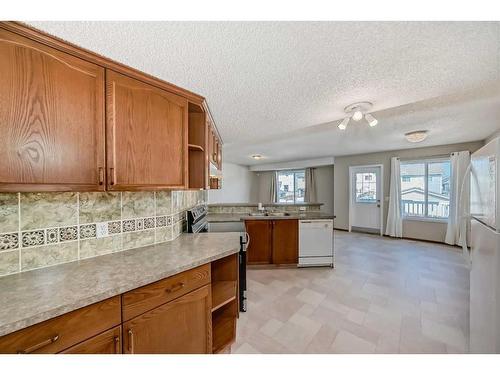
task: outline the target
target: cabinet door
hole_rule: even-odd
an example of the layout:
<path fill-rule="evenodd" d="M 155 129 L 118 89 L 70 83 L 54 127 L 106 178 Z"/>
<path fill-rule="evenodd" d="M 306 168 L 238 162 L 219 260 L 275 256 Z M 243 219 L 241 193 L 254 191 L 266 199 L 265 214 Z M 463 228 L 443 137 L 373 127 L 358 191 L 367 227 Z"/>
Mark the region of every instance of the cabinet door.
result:
<path fill-rule="evenodd" d="M 247 220 L 245 222 L 246 230 L 250 238 L 250 242 L 247 248 L 247 264 L 270 264 L 272 260 L 271 253 L 272 240 L 271 221 L 269 220 Z"/>
<path fill-rule="evenodd" d="M 104 69 L 98 66 L 0 28 L 0 191 L 83 191 L 104 189 L 104 164 L 105 154 L 104 131 Z"/>
<path fill-rule="evenodd" d="M 211 285 L 209 284 L 141 315 L 123 324 L 124 348 L 124 353 L 133 354 L 190 354 L 211 353 Z"/>
<path fill-rule="evenodd" d="M 298 264 L 298 220 L 285 219 L 283 220 L 273 220 L 272 224 L 273 228 L 272 249 L 272 258 L 274 264 Z"/>
<path fill-rule="evenodd" d="M 121 327 L 119 326 L 104 332 L 98 335 L 72 347 L 60 353 L 63 354 L 120 354 L 122 350 L 121 347 Z"/>
<path fill-rule="evenodd" d="M 108 184 L 110 190 L 151 190 L 167 188 L 186 188 L 188 178 L 187 169 L 187 129 L 188 119 L 187 100 L 183 98 L 142 82 L 108 70 L 106 74 L 106 86 L 108 161 Z"/>

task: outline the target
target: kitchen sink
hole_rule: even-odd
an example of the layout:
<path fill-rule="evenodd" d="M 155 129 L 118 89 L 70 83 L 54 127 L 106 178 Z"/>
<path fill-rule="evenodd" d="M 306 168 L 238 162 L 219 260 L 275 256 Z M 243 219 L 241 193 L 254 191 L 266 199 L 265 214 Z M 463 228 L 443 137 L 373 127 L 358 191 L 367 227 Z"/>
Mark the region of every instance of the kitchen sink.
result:
<path fill-rule="evenodd" d="M 248 214 L 250 215 L 248 216 L 262 217 L 266 216 L 281 217 L 286 216 L 290 216 L 290 213 L 280 212 L 260 213 L 262 212 L 253 212 Z"/>

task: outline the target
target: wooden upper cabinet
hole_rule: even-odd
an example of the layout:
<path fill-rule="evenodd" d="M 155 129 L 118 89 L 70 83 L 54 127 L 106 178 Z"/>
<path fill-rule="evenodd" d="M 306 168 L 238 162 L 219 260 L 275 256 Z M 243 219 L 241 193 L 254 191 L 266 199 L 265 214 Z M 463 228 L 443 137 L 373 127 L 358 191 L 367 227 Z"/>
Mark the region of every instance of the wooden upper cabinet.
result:
<path fill-rule="evenodd" d="M 75 191 L 104 190 L 105 145 L 104 138 L 104 69 L 96 65 L 0 28 L 0 191 Z"/>
<path fill-rule="evenodd" d="M 107 142 L 108 190 L 151 190 L 169 188 L 187 188 L 187 146 L 188 103 L 186 99 L 153 86 L 110 70 L 106 70 Z"/>

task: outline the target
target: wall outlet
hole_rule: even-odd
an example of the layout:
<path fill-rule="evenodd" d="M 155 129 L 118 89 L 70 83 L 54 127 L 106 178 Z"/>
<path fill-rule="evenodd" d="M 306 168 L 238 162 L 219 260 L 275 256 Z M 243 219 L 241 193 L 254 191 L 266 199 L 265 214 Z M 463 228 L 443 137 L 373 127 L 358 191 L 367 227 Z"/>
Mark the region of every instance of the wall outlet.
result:
<path fill-rule="evenodd" d="M 306 207 L 304 206 L 300 206 L 299 209 L 299 211 L 306 211 Z"/>
<path fill-rule="evenodd" d="M 101 223 L 97 223 L 96 226 L 96 238 L 99 238 L 106 237 L 109 235 L 108 231 L 108 227 L 107 222 L 103 222 Z"/>

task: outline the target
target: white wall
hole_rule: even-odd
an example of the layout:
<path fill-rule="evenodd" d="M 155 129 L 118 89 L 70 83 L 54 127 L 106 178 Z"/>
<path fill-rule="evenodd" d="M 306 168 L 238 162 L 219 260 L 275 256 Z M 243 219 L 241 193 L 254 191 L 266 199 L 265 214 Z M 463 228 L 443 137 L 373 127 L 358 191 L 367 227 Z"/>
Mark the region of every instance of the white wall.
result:
<path fill-rule="evenodd" d="M 256 193 L 251 194 L 255 189 L 255 181 L 256 177 L 253 171 L 252 173 L 247 166 L 243 166 L 231 163 L 223 163 L 222 168 L 223 177 L 222 184 L 222 189 L 216 190 L 209 190 L 208 197 L 209 203 L 235 203 L 256 202 Z"/>

